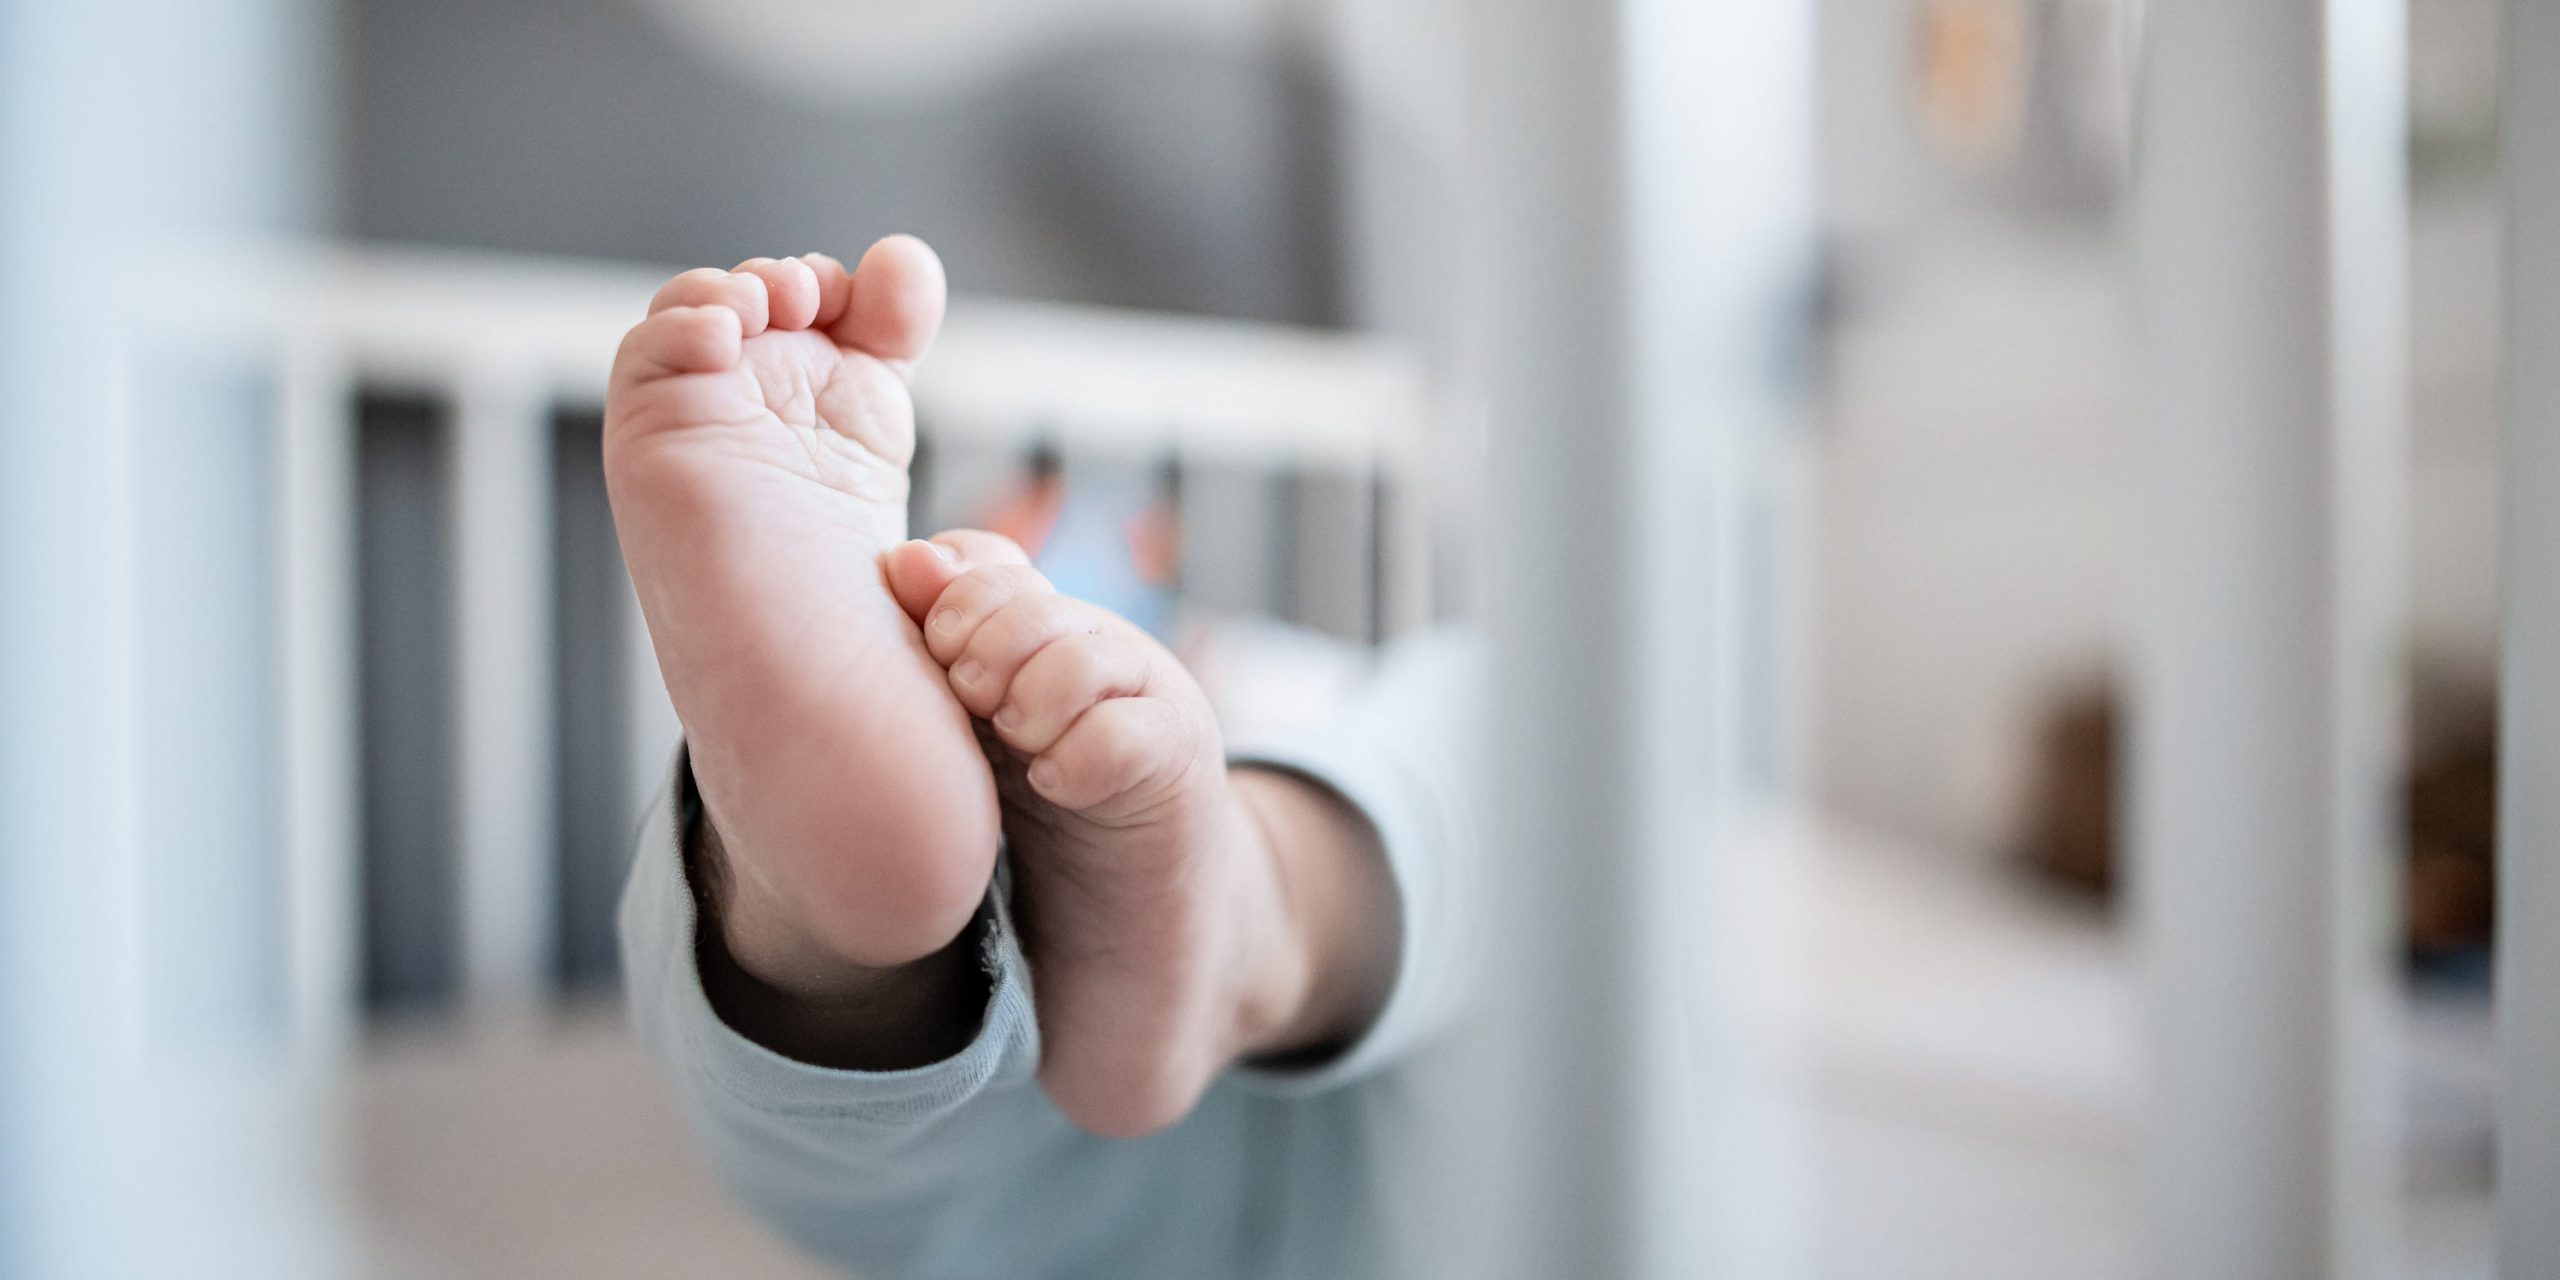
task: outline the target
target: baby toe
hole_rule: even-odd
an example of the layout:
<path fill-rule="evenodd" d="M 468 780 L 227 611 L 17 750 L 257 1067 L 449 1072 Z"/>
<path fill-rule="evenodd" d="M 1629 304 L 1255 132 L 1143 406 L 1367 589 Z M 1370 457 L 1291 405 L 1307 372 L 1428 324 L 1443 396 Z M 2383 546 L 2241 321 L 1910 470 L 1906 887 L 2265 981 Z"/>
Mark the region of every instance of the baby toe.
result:
<path fill-rule="evenodd" d="M 1059 807 L 1104 819 L 1145 811 L 1173 792 L 1190 771 L 1195 747 L 1179 710 L 1160 698 L 1128 697 L 1103 701 L 1083 713 L 1052 748 L 1032 760 L 1025 778 L 1038 795 Z"/>
<path fill-rule="evenodd" d="M 1037 755 L 1053 746 L 1087 710 L 1110 699 L 1142 695 L 1148 691 L 1150 670 L 1145 651 L 1121 638 L 1081 632 L 1056 637 L 1023 662 L 992 721 L 1006 744 Z"/>
<path fill-rule="evenodd" d="M 779 259 L 760 257 L 741 262 L 734 272 L 753 276 L 764 284 L 768 301 L 770 328 L 795 331 L 809 327 L 817 317 L 821 303 L 819 278 L 813 266 L 797 258 Z"/>
<path fill-rule="evenodd" d="M 700 268 L 683 272 L 663 285 L 650 303 L 650 314 L 686 307 L 713 306 L 727 307 L 737 313 L 743 335 L 751 337 L 765 330 L 770 313 L 766 282 L 754 275 L 720 271 L 713 268 Z"/>

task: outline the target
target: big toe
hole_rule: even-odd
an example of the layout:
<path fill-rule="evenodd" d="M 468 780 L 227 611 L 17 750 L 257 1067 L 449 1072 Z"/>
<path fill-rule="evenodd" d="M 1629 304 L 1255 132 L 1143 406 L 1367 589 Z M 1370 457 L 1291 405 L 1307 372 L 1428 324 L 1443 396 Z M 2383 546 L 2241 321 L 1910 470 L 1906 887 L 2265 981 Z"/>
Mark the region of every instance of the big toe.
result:
<path fill-rule="evenodd" d="M 984 530 L 954 529 L 936 535 L 931 539 L 906 541 L 890 548 L 881 558 L 885 583 L 908 616 L 920 621 L 950 583 L 974 567 L 1008 564 L 1029 564 L 1029 558 L 1011 538 Z"/>
<path fill-rule="evenodd" d="M 932 248 L 912 235 L 892 235 L 873 244 L 856 265 L 849 282 L 849 298 L 830 332 L 837 342 L 905 368 L 922 359 L 938 334 L 946 306 L 947 284 L 943 266 Z"/>

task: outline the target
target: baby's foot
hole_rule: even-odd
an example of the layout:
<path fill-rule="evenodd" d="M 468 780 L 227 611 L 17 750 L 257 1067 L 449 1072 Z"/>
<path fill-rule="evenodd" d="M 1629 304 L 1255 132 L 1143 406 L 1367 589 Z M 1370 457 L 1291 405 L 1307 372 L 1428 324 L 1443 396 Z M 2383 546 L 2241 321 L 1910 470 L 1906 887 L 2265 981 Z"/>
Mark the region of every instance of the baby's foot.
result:
<path fill-rule="evenodd" d="M 1177 659 L 1137 627 L 1105 609 L 1060 594 L 1001 536 L 965 531 L 898 548 L 885 561 L 889 578 L 966 709 L 986 723 L 1015 871 L 1014 903 L 1031 963 L 1043 1041 L 1042 1084 L 1063 1113 L 1084 1128 L 1110 1136 L 1137 1136 L 1179 1120 L 1218 1070 L 1242 1054 L 1284 1048 L 1311 975 L 1293 956 L 1275 864 L 1254 816 L 1231 786 L 1218 727 L 1203 692 Z"/>
<path fill-rule="evenodd" d="M 885 589 L 878 557 L 904 538 L 914 424 L 907 377 L 936 334 L 944 306 L 944 274 L 930 250 L 910 237 L 876 243 L 852 273 L 820 254 L 687 272 L 668 282 L 621 346 L 610 385 L 602 444 L 617 532 L 673 702 L 686 730 L 693 774 L 725 855 L 727 946 L 755 976 L 798 995 L 827 996 L 849 965 L 890 968 L 937 952 L 961 932 L 982 900 L 998 842 L 996 791 L 973 730 L 909 617 Z"/>

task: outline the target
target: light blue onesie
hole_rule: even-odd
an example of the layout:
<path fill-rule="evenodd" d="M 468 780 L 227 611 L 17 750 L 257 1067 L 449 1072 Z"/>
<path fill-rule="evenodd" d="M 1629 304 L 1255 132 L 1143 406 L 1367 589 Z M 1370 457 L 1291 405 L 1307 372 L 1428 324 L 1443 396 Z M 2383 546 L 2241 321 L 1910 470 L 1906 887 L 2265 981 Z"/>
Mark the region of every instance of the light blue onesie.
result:
<path fill-rule="evenodd" d="M 1047 1102 L 1034 1077 L 1039 1048 L 1026 966 L 999 893 L 980 919 L 993 993 L 976 1039 L 953 1058 L 909 1071 L 873 1073 L 816 1068 L 778 1055 L 728 1029 L 711 1010 L 694 964 L 694 907 L 681 870 L 676 790 L 660 798 L 645 827 L 620 917 L 629 1006 L 721 1181 L 768 1222 L 812 1253 L 874 1280 L 1070 1277 L 1351 1277 L 1398 1274 L 1396 1168 L 1415 1143 L 1425 1110 L 1412 1078 L 1415 1056 L 1450 1027 L 1466 998 L 1475 841 L 1466 794 L 1476 768 L 1474 661 L 1462 642 L 1438 636 L 1392 650 L 1362 697 L 1323 731 L 1237 751 L 1235 761 L 1297 770 L 1342 793 L 1377 826 L 1400 891 L 1403 933 L 1399 975 L 1378 1023 L 1343 1056 L 1305 1072 L 1230 1071 L 1180 1124 L 1143 1140 L 1111 1141 L 1077 1131 Z"/>

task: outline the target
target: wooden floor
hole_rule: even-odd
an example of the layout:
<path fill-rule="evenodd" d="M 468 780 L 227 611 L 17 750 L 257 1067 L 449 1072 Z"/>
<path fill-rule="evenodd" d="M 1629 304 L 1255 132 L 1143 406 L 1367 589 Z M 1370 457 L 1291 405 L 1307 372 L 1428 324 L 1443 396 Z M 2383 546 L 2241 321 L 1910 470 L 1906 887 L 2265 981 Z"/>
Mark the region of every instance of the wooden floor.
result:
<path fill-rule="evenodd" d="M 1802 996 L 1786 1014 L 1805 1046 L 1788 1129 L 1802 1146 L 1798 1273 L 1833 1280 L 2105 1280 L 2140 1275 L 2133 1143 L 2138 1044 L 2124 954 L 2096 915 L 2044 897 L 1990 866 L 1959 863 L 1833 830 L 1803 840 Z M 775 1242 L 725 1200 L 691 1155 L 676 1115 L 610 1006 L 581 1010 L 531 1034 L 468 1041 L 420 1027 L 376 1036 L 340 1101 L 334 1126 L 343 1214 L 368 1274 L 401 1278 L 506 1276 L 803 1278 L 832 1274 Z M 2429 1280 L 2486 1280 L 2491 1069 L 2485 1008 L 2460 999 L 2432 999 L 2410 1010 L 2408 1115 L 2411 1132 L 2408 1275 Z"/>
<path fill-rule="evenodd" d="M 573 1012 L 539 1031 L 472 1042 L 418 1027 L 379 1035 L 339 1103 L 336 1180 L 367 1275 L 410 1280 L 451 1277 L 669 1278 L 718 1276 L 734 1280 L 799 1280 L 836 1274 L 794 1253 L 729 1202 L 704 1172 L 685 1140 L 680 1118 L 611 1006 Z"/>

